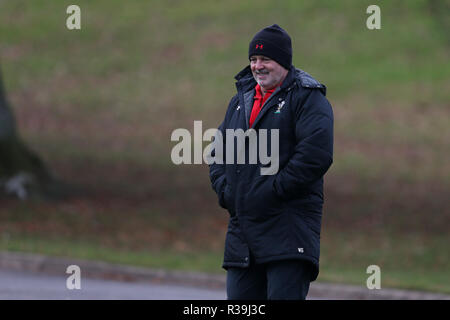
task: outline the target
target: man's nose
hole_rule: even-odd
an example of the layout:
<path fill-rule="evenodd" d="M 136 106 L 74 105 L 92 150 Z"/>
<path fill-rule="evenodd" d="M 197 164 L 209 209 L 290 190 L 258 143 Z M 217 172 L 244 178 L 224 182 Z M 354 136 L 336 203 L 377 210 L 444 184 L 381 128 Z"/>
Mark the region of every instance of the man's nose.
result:
<path fill-rule="evenodd" d="M 261 60 L 259 59 L 256 60 L 255 68 L 258 70 L 260 70 L 264 68 L 264 67 Z"/>

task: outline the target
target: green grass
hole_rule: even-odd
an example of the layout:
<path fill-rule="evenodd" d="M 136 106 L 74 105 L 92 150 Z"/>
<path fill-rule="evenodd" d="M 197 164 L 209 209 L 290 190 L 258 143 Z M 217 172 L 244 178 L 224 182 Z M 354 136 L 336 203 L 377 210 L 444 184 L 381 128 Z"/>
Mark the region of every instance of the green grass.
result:
<path fill-rule="evenodd" d="M 15 252 L 39 253 L 57 257 L 67 257 L 98 261 L 103 261 L 111 263 L 137 266 L 157 269 L 161 268 L 173 270 L 192 271 L 215 273 L 219 274 L 225 272 L 220 269 L 221 254 L 214 252 L 180 252 L 173 249 L 169 249 L 163 248 L 157 251 L 141 251 L 112 248 L 89 242 L 66 240 L 60 238 L 53 240 L 19 236 L 8 239 L 4 236 L 0 246 L 0 250 Z"/>
<path fill-rule="evenodd" d="M 18 113 L 23 135 L 43 154 L 59 157 L 53 146 L 58 145 L 93 154 L 101 146 L 103 156 L 116 161 L 116 153 L 138 154 L 143 145 L 149 146 L 158 145 L 159 155 L 150 159 L 150 163 L 160 161 L 162 153 L 167 153 L 171 145 L 168 137 L 175 127 L 191 128 L 193 120 L 203 120 L 208 128 L 217 126 L 223 116 L 225 107 L 234 90 L 232 76 L 248 62 L 245 54 L 249 38 L 262 26 L 277 21 L 291 33 L 294 46 L 294 64 L 307 70 L 328 86 L 329 97 L 336 111 L 336 162 L 333 170 L 337 173 L 348 173 L 345 163 L 357 161 L 360 167 L 385 169 L 389 164 L 379 162 L 380 157 L 372 157 L 365 148 L 358 148 L 362 156 L 355 158 L 353 150 L 345 149 L 348 141 L 383 148 L 391 155 L 397 156 L 397 142 L 427 154 L 427 160 L 412 164 L 403 163 L 402 168 L 414 176 L 418 169 L 420 180 L 443 176 L 448 182 L 448 170 L 437 170 L 443 166 L 429 164 L 450 157 L 446 147 L 450 132 L 446 124 L 450 71 L 447 38 L 425 0 L 382 4 L 382 30 L 370 31 L 365 27 L 365 10 L 371 1 L 341 1 L 337 6 L 327 1 L 318 1 L 314 5 L 289 1 L 276 4 L 270 1 L 246 2 L 181 2 L 169 6 L 163 1 L 142 2 L 98 1 L 79 1 L 82 12 L 82 31 L 70 31 L 65 28 L 65 9 L 70 1 L 1 2 L 2 67 L 11 100 Z M 45 111 L 40 130 L 24 121 L 41 113 Z M 360 175 L 372 176 L 370 170 L 361 170 Z M 91 137 L 88 145 L 84 138 L 87 133 Z M 63 123 L 56 127 L 48 124 L 59 123 L 62 118 Z M 409 157 L 405 150 L 398 156 Z M 66 151 L 68 160 L 73 155 Z"/>
<path fill-rule="evenodd" d="M 321 281 L 334 281 L 351 283 L 365 286 L 366 281 L 369 276 L 366 272 L 367 267 L 371 265 L 379 265 L 381 272 L 381 281 L 382 287 L 393 287 L 443 292 L 450 293 L 450 284 L 446 270 L 449 255 L 446 249 L 449 239 L 447 235 L 442 235 L 433 237 L 419 233 L 401 234 L 386 226 L 387 231 L 367 232 L 345 232 L 337 233 L 332 231 L 324 232 L 321 248 L 321 260 L 322 270 L 320 276 Z"/>
<path fill-rule="evenodd" d="M 250 38 L 263 26 L 278 22 L 293 38 L 294 65 L 307 71 L 326 85 L 335 116 L 335 161 L 326 178 L 321 280 L 365 284 L 367 265 L 379 264 L 382 269 L 382 285 L 449 292 L 444 270 L 449 262 L 445 247 L 450 215 L 447 203 L 450 174 L 449 90 L 450 86 L 449 42 L 443 8 L 433 11 L 428 0 L 381 2 L 382 30 L 371 31 L 366 28 L 366 8 L 372 1 L 244 1 L 179 1 L 169 4 L 165 1 L 80 0 L 83 30 L 71 32 L 65 28 L 66 8 L 72 1 L 38 0 L 0 1 L 0 58 L 6 88 L 23 139 L 37 151 L 61 178 L 85 188 L 89 193 L 62 203 L 9 204 L 0 207 L 0 237 L 11 240 L 1 242 L 3 250 L 28 251 L 158 267 L 193 269 L 217 272 L 226 228 L 226 213 L 219 209 L 204 166 L 174 166 L 170 160 L 170 135 L 175 128 L 193 129 L 193 120 L 203 120 L 203 129 L 217 127 L 235 90 L 233 76 L 249 62 L 246 55 Z"/>

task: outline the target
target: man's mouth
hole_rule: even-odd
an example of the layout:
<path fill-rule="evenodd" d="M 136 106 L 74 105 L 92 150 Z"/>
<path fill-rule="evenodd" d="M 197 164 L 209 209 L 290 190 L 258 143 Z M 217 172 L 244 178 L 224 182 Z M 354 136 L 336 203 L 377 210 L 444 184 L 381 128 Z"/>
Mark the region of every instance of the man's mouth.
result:
<path fill-rule="evenodd" d="M 262 80 L 263 80 L 267 77 L 268 73 L 261 73 L 257 72 L 256 74 L 257 78 L 261 79 Z"/>

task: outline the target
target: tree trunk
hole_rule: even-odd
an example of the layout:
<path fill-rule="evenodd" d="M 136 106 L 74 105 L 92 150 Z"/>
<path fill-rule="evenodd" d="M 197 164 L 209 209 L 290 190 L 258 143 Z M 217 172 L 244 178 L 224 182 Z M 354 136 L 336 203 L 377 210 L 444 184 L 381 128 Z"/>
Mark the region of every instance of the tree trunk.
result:
<path fill-rule="evenodd" d="M 39 157 L 25 145 L 18 134 L 14 117 L 8 104 L 0 70 L 0 189 L 1 193 L 14 195 L 22 199 L 37 195 L 44 195 L 50 190 L 49 187 L 53 181 L 49 171 Z"/>

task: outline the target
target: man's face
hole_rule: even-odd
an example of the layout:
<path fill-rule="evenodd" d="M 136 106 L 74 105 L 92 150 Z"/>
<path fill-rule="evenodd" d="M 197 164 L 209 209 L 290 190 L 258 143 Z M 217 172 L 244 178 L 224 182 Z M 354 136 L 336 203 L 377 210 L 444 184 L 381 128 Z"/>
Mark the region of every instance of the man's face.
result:
<path fill-rule="evenodd" d="M 260 55 L 255 55 L 250 57 L 250 66 L 254 77 L 256 81 L 264 90 L 268 90 L 273 88 L 277 86 L 287 75 L 288 71 L 275 61 L 267 57 Z"/>

